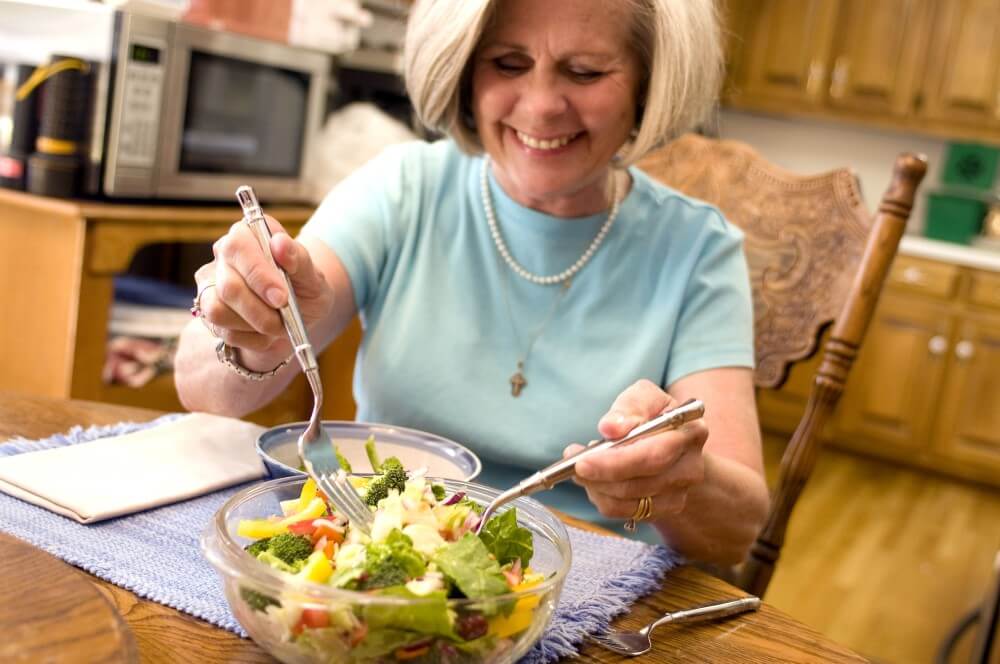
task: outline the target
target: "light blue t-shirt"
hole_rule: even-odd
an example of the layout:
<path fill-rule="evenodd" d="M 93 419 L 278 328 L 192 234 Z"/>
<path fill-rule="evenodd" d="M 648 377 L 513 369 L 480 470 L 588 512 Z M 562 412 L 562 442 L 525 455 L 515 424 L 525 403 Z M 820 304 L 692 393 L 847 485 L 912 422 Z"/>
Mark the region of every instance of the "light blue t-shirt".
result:
<path fill-rule="evenodd" d="M 484 159 L 463 154 L 452 140 L 433 143 L 413 142 L 391 147 L 334 187 L 302 232 L 323 239 L 340 258 L 349 273 L 364 332 L 353 379 L 358 420 L 394 424 L 433 432 L 464 444 L 478 454 L 485 465 L 479 481 L 504 489 L 561 457 L 565 445 L 599 437 L 595 425 L 621 391 L 642 377 L 664 387 L 687 374 L 716 367 L 753 365 L 752 306 L 741 233 L 710 206 L 677 193 L 632 167 L 633 185 L 603 243 L 563 294 L 560 286 L 541 286 L 519 277 L 502 261 L 488 228 L 479 185 Z M 606 219 L 606 213 L 571 219 L 555 217 L 518 205 L 490 175 L 490 189 L 500 231 L 516 261 L 536 275 L 561 273 L 581 256 Z M 535 497 L 575 516 L 618 530 L 622 522 L 602 518 L 578 486 L 569 481 Z M 530 344 L 523 391 L 515 398 L 509 381 Z M 649 527 L 642 537 L 656 537 Z"/>

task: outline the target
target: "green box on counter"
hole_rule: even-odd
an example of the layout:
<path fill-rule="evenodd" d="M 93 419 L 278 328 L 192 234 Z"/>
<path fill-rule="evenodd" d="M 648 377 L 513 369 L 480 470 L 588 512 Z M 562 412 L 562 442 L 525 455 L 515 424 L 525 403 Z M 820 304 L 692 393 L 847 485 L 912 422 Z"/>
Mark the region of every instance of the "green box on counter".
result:
<path fill-rule="evenodd" d="M 996 179 L 998 166 L 1000 162 L 1000 148 L 978 144 L 966 143 L 950 143 L 947 148 L 945 162 L 941 177 L 942 184 L 963 187 L 968 187 L 979 190 L 991 190 Z"/>
<path fill-rule="evenodd" d="M 975 196 L 965 195 L 946 192 L 930 192 L 928 196 L 927 214 L 924 233 L 926 237 L 962 244 L 969 244 L 981 231 L 982 223 L 987 211 L 987 205 L 983 200 Z"/>

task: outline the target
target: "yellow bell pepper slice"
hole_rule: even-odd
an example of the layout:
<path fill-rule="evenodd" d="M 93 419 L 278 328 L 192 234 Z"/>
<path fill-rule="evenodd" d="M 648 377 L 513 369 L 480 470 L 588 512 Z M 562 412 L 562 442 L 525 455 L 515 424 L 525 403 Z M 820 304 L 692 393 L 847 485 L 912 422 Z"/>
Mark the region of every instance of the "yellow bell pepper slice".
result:
<path fill-rule="evenodd" d="M 534 594 L 522 598 L 517 601 L 512 612 L 506 616 L 497 616 L 489 621 L 489 633 L 500 638 L 504 638 L 518 633 L 526 629 L 531 625 L 535 609 L 541 601 L 541 594 Z M 540 574 L 533 574 L 530 569 L 525 572 L 522 582 L 512 588 L 512 592 L 519 592 L 535 587 L 544 581 L 544 576 Z"/>
<path fill-rule="evenodd" d="M 250 520 L 241 520 L 237 531 L 238 535 L 252 539 L 260 539 L 288 532 L 288 525 L 299 522 L 313 519 L 323 516 L 326 511 L 326 505 L 320 496 L 314 496 L 304 509 L 281 520 L 258 519 Z"/>
<path fill-rule="evenodd" d="M 532 623 L 534 612 L 530 607 L 523 610 L 517 609 L 507 616 L 498 616 L 490 619 L 488 633 L 499 638 L 504 638 L 518 633 L 528 628 Z"/>
<path fill-rule="evenodd" d="M 537 607 L 542 597 L 538 594 L 534 594 L 522 598 L 518 600 L 512 613 L 516 613 L 520 611 L 530 611 Z M 545 579 L 538 574 L 539 578 L 530 579 L 526 579 L 512 588 L 513 593 L 527 590 L 540 584 Z"/>
<path fill-rule="evenodd" d="M 333 567 L 322 551 L 314 551 L 308 558 L 298 576 L 317 583 L 324 583 L 329 579 L 333 572 Z"/>
<path fill-rule="evenodd" d="M 303 485 L 300 495 L 296 512 L 300 512 L 308 508 L 313 499 L 317 496 L 318 492 L 317 484 L 312 477 L 309 477 Z"/>

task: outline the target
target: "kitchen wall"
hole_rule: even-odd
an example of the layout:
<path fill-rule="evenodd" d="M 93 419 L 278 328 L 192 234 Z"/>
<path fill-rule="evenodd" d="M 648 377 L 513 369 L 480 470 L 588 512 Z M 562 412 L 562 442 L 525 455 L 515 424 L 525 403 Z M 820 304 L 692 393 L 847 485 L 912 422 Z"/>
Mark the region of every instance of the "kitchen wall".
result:
<path fill-rule="evenodd" d="M 888 185 L 893 162 L 897 154 L 906 151 L 922 153 L 928 158 L 929 169 L 918 194 L 918 199 L 907 229 L 908 233 L 921 233 L 923 226 L 926 193 L 937 186 L 947 142 L 940 139 L 809 119 L 787 119 L 724 109 L 718 120 L 718 131 L 721 137 L 747 142 L 775 164 L 799 174 L 816 174 L 838 167 L 849 166 L 858 174 L 866 202 L 871 210 L 875 207 Z"/>

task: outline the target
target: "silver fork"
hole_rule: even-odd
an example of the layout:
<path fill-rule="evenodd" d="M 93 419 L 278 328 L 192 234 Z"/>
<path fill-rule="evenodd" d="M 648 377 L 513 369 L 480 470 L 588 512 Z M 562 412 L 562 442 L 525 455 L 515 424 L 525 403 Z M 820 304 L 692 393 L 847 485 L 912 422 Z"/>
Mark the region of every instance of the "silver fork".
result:
<path fill-rule="evenodd" d="M 743 598 L 712 603 L 689 609 L 666 613 L 661 617 L 651 622 L 638 631 L 623 631 L 611 629 L 603 633 L 589 636 L 592 641 L 616 653 L 630 657 L 645 654 L 652 648 L 651 635 L 652 630 L 659 626 L 667 623 L 690 622 L 727 617 L 759 608 L 761 601 L 756 595 Z"/>
<path fill-rule="evenodd" d="M 480 520 L 475 532 L 478 534 L 499 507 L 520 497 L 550 489 L 557 484 L 574 476 L 576 463 L 582 459 L 620 445 L 629 444 L 646 437 L 664 431 L 676 429 L 686 423 L 703 416 L 704 412 L 704 405 L 700 400 L 692 399 L 634 428 L 622 438 L 597 440 L 590 441 L 586 447 L 573 455 L 559 460 L 530 476 L 494 498 L 487 506 L 480 516 Z"/>
<path fill-rule="evenodd" d="M 323 450 L 333 446 L 332 440 L 322 426 L 320 417 L 323 399 L 323 390 L 314 349 L 309 341 L 290 279 L 274 259 L 269 246 L 271 235 L 261 207 L 252 188 L 244 185 L 236 189 L 236 197 L 243 211 L 245 220 L 253 232 L 264 254 L 284 278 L 288 294 L 288 303 L 278 310 L 293 346 L 296 357 L 302 367 L 313 394 L 314 404 L 308 425 L 298 439 L 298 453 L 304 468 L 323 492 L 350 521 L 352 526 L 358 528 L 366 534 L 370 534 L 373 518 L 371 510 L 362 500 L 339 465 L 335 468 L 319 468 L 312 461 L 321 459 L 324 465 L 329 464 L 330 454 L 322 455 Z"/>

